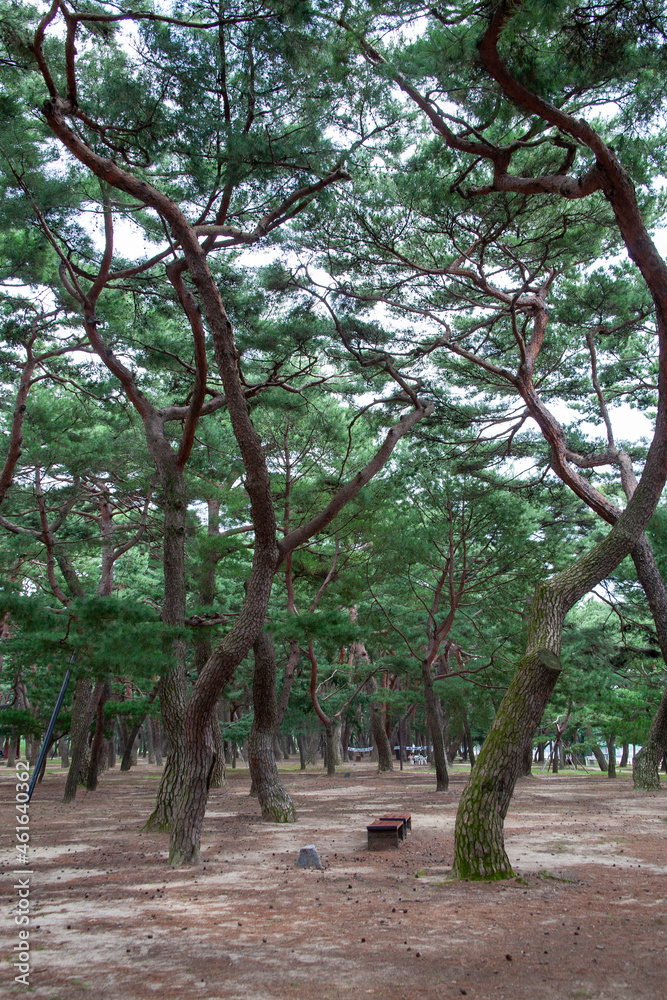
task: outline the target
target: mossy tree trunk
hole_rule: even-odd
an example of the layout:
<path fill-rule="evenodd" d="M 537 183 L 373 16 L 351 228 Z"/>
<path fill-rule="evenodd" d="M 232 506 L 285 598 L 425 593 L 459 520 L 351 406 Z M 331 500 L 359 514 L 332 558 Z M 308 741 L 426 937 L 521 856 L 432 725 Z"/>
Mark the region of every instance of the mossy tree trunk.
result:
<path fill-rule="evenodd" d="M 559 658 L 545 649 L 538 649 L 521 660 L 484 743 L 461 799 L 457 815 L 455 833 L 455 871 L 459 878 L 486 879 L 510 878 L 513 872 L 504 848 L 503 823 L 520 769 L 526 745 L 540 721 L 561 669 Z"/>
<path fill-rule="evenodd" d="M 533 738 L 560 672 L 559 654 L 565 616 L 583 595 L 608 575 L 632 549 L 638 533 L 642 531 L 664 484 L 667 468 L 667 425 L 663 413 L 657 424 L 659 430 L 652 446 L 655 462 L 646 464 L 644 476 L 628 506 L 606 537 L 565 570 L 537 586 L 531 611 L 527 651 L 518 666 L 490 730 L 460 801 L 455 828 L 455 870 L 461 878 L 505 878 L 512 872 L 504 847 L 503 823 L 520 768 L 521 757 L 527 742 Z"/>
<path fill-rule="evenodd" d="M 630 258 L 637 267 L 652 297 L 660 354 L 658 365 L 658 406 L 654 437 L 648 452 L 641 481 L 605 539 L 557 576 L 538 586 L 532 608 L 526 654 L 519 663 L 461 799 L 456 824 L 455 867 L 460 875 L 475 877 L 501 877 L 511 871 L 502 840 L 502 825 L 517 775 L 519 759 L 528 739 L 532 738 L 558 676 L 562 629 L 566 614 L 584 594 L 612 572 L 637 543 L 662 493 L 667 471 L 667 269 L 644 223 L 632 180 L 616 154 L 585 119 L 575 117 L 550 104 L 513 77 L 498 50 L 498 42 L 522 4 L 500 3 L 494 7 L 478 44 L 480 64 L 508 99 L 536 120 L 554 128 L 591 151 L 595 166 L 586 176 L 588 187 L 583 187 L 581 178 L 541 172 L 527 178 L 514 171 L 506 148 L 463 143 L 432 105 L 399 74 L 393 73 L 395 82 L 428 116 L 431 124 L 450 147 L 488 159 L 493 163 L 493 180 L 490 190 L 559 197 L 583 197 L 600 190 L 610 207 Z M 546 316 L 536 316 L 535 328 L 525 348 L 515 384 L 530 378 L 544 333 Z M 384 66 L 384 58 L 368 46 L 369 58 Z M 610 521 L 605 507 L 595 506 L 604 519 Z M 551 446 L 556 456 L 559 445 L 556 434 Z"/>
<path fill-rule="evenodd" d="M 248 743 L 248 763 L 253 784 L 260 804 L 263 820 L 270 822 L 295 822 L 296 813 L 291 799 L 279 777 L 274 749 L 274 739 L 278 717 L 278 706 L 276 688 L 276 654 L 272 638 L 263 630 L 253 645 L 255 664 L 253 680 L 253 695 L 254 715 Z"/>

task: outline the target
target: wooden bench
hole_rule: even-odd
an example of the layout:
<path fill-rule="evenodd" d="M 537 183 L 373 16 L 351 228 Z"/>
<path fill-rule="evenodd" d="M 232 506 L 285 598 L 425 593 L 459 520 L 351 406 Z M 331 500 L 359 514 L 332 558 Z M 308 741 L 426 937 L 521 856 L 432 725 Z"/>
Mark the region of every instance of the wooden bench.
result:
<path fill-rule="evenodd" d="M 411 814 L 404 814 L 393 811 L 393 812 L 384 814 L 380 818 L 381 821 L 394 820 L 399 820 L 403 822 L 403 839 L 406 838 L 408 830 L 411 830 Z"/>
<path fill-rule="evenodd" d="M 398 848 L 399 844 L 399 840 L 404 838 L 405 825 L 402 819 L 379 820 L 375 821 L 367 826 L 368 842 L 368 850 L 382 850 L 388 847 L 393 847 Z"/>

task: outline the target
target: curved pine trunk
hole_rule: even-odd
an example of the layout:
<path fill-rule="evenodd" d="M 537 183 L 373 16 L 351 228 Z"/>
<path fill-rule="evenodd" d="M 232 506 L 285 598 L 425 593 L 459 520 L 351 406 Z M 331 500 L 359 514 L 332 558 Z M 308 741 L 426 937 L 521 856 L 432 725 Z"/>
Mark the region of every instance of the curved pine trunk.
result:
<path fill-rule="evenodd" d="M 482 879 L 501 879 L 513 876 L 512 868 L 504 848 L 503 825 L 528 740 L 538 726 L 561 669 L 559 658 L 545 648 L 527 655 L 521 660 L 484 743 L 461 799 L 457 815 L 455 831 L 455 872 L 459 878 Z"/>
<path fill-rule="evenodd" d="M 633 773 L 634 789 L 644 791 L 655 791 L 660 789 L 660 767 L 667 744 L 667 687 L 662 696 L 660 704 L 652 721 L 650 732 L 641 750 L 633 758 Z"/>
<path fill-rule="evenodd" d="M 174 773 L 174 814 L 171 832 L 169 861 L 172 865 L 195 864 L 201 859 L 200 842 L 215 754 L 210 724 L 218 700 L 224 688 L 231 680 L 237 667 L 257 640 L 264 621 L 276 564 L 275 550 L 259 554 L 256 548 L 252 575 L 248 584 L 243 608 L 233 628 L 218 645 L 198 679 L 187 707 L 183 729 L 183 750 L 178 756 L 179 770 Z"/>
<path fill-rule="evenodd" d="M 267 633 L 262 630 L 253 646 L 255 665 L 253 680 L 253 694 L 254 716 L 248 742 L 248 762 L 253 785 L 259 801 L 263 820 L 270 822 L 295 822 L 296 813 L 291 799 L 279 777 L 274 750 L 274 743 L 278 714 L 276 687 L 276 655 L 273 641 Z"/>
<path fill-rule="evenodd" d="M 145 717 L 144 715 L 139 723 L 132 728 L 129 732 L 122 756 L 120 768 L 121 771 L 129 771 L 136 762 L 134 756 L 135 744 L 144 721 Z"/>
<path fill-rule="evenodd" d="M 667 664 L 667 587 L 657 566 L 650 546 L 644 535 L 631 553 L 638 577 L 646 595 L 654 620 L 657 636 L 663 659 Z M 654 791 L 660 788 L 659 770 L 661 761 L 667 750 L 667 687 L 665 687 L 658 707 L 652 721 L 648 736 L 641 751 L 633 758 L 633 777 L 634 789 L 638 791 Z"/>
<path fill-rule="evenodd" d="M 218 701 L 211 722 L 211 737 L 214 747 L 215 758 L 210 780 L 209 788 L 220 788 L 226 786 L 226 772 L 224 742 L 220 728 L 220 704 Z M 193 641 L 194 653 L 194 664 L 198 677 L 210 657 L 212 652 L 212 643 L 207 634 L 202 637 L 196 636 Z M 213 580 L 215 565 L 214 563 L 208 576 L 207 586 L 200 591 L 200 603 L 204 605 L 212 605 L 214 600 L 214 585 Z"/>
<path fill-rule="evenodd" d="M 590 727 L 586 727 L 584 731 L 587 740 L 591 746 L 591 751 L 595 757 L 599 767 L 602 772 L 606 774 L 608 767 L 607 761 L 600 747 L 595 740 L 594 735 Z"/>

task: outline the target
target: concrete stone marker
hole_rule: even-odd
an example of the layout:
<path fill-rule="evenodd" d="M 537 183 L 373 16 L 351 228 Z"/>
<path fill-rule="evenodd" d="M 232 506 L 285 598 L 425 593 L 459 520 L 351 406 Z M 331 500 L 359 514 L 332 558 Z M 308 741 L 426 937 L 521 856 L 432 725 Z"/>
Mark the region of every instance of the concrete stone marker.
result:
<path fill-rule="evenodd" d="M 323 871 L 324 869 L 315 845 L 308 845 L 301 848 L 299 855 L 295 863 L 296 866 L 304 868 L 309 867 L 313 867 Z"/>

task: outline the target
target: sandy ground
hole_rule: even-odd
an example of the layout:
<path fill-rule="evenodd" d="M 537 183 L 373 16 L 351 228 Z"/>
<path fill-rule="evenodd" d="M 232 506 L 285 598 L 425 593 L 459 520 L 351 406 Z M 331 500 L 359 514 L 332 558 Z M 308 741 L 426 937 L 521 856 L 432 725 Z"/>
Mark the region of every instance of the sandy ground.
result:
<path fill-rule="evenodd" d="M 538 775 L 520 782 L 506 822 L 507 849 L 519 878 L 490 885 L 450 880 L 455 810 L 467 773 L 454 767 L 451 794 L 435 794 L 434 776 L 422 767 L 380 776 L 372 764 L 358 764 L 329 781 L 320 769 L 286 771 L 283 777 L 298 807 L 298 823 L 282 827 L 261 823 L 257 801 L 250 798 L 247 770 L 230 771 L 228 787 L 211 793 L 203 843 L 204 863 L 195 869 L 172 870 L 166 865 L 167 837 L 141 833 L 159 781 L 156 769 L 140 761 L 136 771 L 105 773 L 97 793 L 80 792 L 74 805 L 62 806 L 64 773 L 50 768 L 31 805 L 31 995 L 48 1000 L 74 1000 L 95 994 L 121 1000 L 287 1000 L 361 1000 L 446 1000 L 450 998 L 534 1000 L 665 1000 L 667 996 L 667 794 L 635 796 L 628 776 L 612 781 L 594 774 Z M 27 989 L 14 983 L 11 950 L 17 939 L 12 909 L 15 904 L 13 775 L 0 767 L 3 967 L 0 996 L 24 995 Z M 390 808 L 412 812 L 412 832 L 398 850 L 367 852 L 365 825 Z M 298 869 L 293 866 L 300 847 L 312 843 L 317 846 L 326 870 Z"/>

